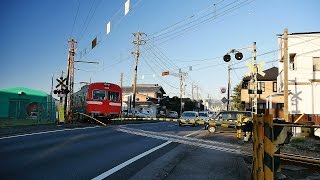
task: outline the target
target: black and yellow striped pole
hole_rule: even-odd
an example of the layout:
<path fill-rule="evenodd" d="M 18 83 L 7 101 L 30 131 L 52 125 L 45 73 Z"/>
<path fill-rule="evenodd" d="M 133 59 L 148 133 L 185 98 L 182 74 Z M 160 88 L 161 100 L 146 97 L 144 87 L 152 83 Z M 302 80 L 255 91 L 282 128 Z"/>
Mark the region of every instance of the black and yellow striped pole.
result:
<path fill-rule="evenodd" d="M 260 180 L 264 179 L 263 157 L 264 151 L 263 136 L 264 116 L 254 114 L 253 117 L 253 133 L 254 137 L 253 146 L 253 164 L 252 175 L 252 179 L 256 180 Z"/>
<path fill-rule="evenodd" d="M 277 153 L 277 149 L 275 145 L 273 143 L 274 139 L 273 128 L 273 120 L 271 116 L 265 117 L 264 132 L 264 175 L 265 179 L 274 179 L 274 175 L 275 171 L 278 167 L 281 164 L 274 163 L 277 162 L 274 158 L 274 154 Z"/>
<path fill-rule="evenodd" d="M 239 116 L 238 114 L 236 125 L 237 132 L 236 135 L 237 138 L 240 139 L 242 138 L 242 129 L 241 128 L 243 116 L 241 113 Z"/>
<path fill-rule="evenodd" d="M 268 116 L 265 120 L 264 133 L 265 134 L 264 141 L 264 150 L 265 148 L 264 156 L 264 167 L 265 179 L 273 179 L 281 176 L 281 172 L 280 159 L 279 155 L 280 153 L 280 145 L 287 143 L 289 143 L 291 137 L 291 133 L 289 130 L 289 128 L 281 125 L 274 125 L 274 123 L 279 124 L 283 124 L 287 123 L 283 120 L 274 120 L 273 121 L 272 116 Z"/>

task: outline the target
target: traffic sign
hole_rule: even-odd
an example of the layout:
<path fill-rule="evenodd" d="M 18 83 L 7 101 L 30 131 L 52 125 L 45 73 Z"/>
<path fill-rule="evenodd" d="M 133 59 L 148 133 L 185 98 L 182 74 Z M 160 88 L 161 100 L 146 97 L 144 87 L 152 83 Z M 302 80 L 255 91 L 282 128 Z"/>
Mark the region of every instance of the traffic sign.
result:
<path fill-rule="evenodd" d="M 221 87 L 220 90 L 221 94 L 227 93 L 225 92 L 227 91 L 225 87 Z"/>
<path fill-rule="evenodd" d="M 220 100 L 225 104 L 227 101 L 228 103 L 228 99 L 224 97 Z"/>
<path fill-rule="evenodd" d="M 169 71 L 164 71 L 163 73 L 162 71 L 162 76 L 164 76 L 169 75 Z"/>
<path fill-rule="evenodd" d="M 56 85 L 56 89 L 57 88 L 60 86 L 62 87 L 60 88 L 67 87 L 64 83 L 66 80 L 66 78 L 63 79 L 63 77 L 58 78 L 60 79 L 55 79 L 58 81 L 58 85 Z"/>

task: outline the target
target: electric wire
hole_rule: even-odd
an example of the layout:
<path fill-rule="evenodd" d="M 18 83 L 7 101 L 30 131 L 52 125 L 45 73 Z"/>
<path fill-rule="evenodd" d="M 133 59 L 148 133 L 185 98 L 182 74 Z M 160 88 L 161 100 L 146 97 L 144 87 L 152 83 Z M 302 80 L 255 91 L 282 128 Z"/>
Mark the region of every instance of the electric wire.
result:
<path fill-rule="evenodd" d="M 168 83 L 158 75 L 155 75 L 166 84 L 172 88 L 176 89 L 180 89 L 178 88 L 177 88 L 174 86 Z M 147 64 L 152 71 L 156 73 L 156 71 L 151 67 L 153 66 L 149 66 L 151 65 L 146 61 L 148 60 L 144 60 L 146 59 L 142 56 L 141 55 L 142 60 Z"/>
<path fill-rule="evenodd" d="M 72 30 L 71 28 L 70 38 L 72 38 L 74 29 L 78 15 L 79 10 L 80 6 L 80 1 L 79 0 L 78 1 L 77 0 L 78 4 L 76 12 L 75 17 L 73 21 Z"/>

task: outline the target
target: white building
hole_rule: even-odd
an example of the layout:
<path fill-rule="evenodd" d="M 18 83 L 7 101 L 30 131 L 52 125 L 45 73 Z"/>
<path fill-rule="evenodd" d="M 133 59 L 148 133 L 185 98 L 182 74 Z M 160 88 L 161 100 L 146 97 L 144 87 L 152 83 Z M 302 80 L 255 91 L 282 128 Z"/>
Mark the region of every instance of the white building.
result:
<path fill-rule="evenodd" d="M 294 120 L 302 114 L 306 114 L 303 119 L 308 121 L 312 121 L 320 125 L 320 32 L 306 32 L 304 33 L 294 33 L 288 34 L 288 88 L 289 92 L 288 101 L 288 110 L 291 118 Z M 278 57 L 279 59 L 278 65 L 279 71 L 279 75 L 277 81 L 278 87 L 278 93 L 282 93 L 284 89 L 283 62 L 283 35 L 279 35 L 278 39 L 279 53 Z"/>

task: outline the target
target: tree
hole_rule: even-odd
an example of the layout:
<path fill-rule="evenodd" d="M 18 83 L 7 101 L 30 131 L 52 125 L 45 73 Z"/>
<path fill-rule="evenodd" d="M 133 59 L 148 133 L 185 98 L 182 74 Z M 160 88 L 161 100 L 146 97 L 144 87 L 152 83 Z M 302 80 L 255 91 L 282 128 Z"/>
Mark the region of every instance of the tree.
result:
<path fill-rule="evenodd" d="M 238 85 L 237 84 L 233 90 L 233 95 L 231 97 L 233 98 L 231 99 L 232 105 L 232 109 L 239 110 L 244 110 L 244 106 L 241 102 L 241 93 L 242 85 L 240 82 Z"/>
<path fill-rule="evenodd" d="M 183 110 L 186 111 L 192 111 L 196 109 L 196 102 L 191 100 L 192 99 L 188 99 L 184 102 L 184 106 Z"/>

